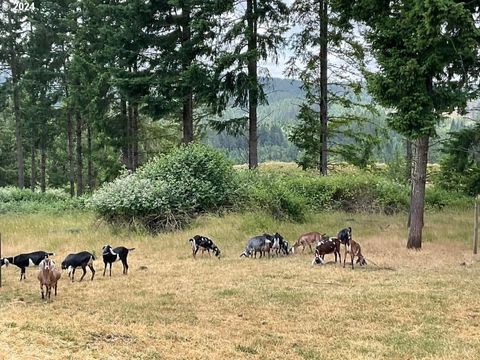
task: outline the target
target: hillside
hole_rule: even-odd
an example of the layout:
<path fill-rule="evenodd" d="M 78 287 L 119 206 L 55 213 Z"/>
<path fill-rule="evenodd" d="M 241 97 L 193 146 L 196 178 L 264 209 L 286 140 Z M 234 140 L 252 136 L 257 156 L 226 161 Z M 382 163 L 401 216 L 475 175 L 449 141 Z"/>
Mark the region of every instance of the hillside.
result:
<path fill-rule="evenodd" d="M 301 89 L 301 81 L 273 78 L 271 83 L 266 89 L 268 100 L 268 105 L 259 106 L 258 110 L 259 128 L 258 132 L 259 136 L 259 162 L 278 161 L 293 162 L 297 158 L 299 151 L 288 139 L 291 128 L 297 123 L 297 116 L 300 104 L 304 97 L 304 93 Z M 204 142 L 217 148 L 225 150 L 234 161 L 239 164 L 248 162 L 248 139 L 246 135 L 237 137 L 230 136 L 224 133 L 220 134 L 209 129 Z M 403 137 L 389 129 L 387 135 L 382 137 L 381 142 L 374 152 L 374 160 L 380 162 L 389 162 L 405 154 Z M 440 156 L 441 146 L 441 140 L 446 138 L 448 132 L 457 131 L 472 122 L 459 116 L 450 116 L 445 122 L 438 127 L 437 131 L 439 138 L 432 145 L 429 156 L 431 162 L 437 162 Z M 246 111 L 236 108 L 227 110 L 223 116 L 223 120 L 247 115 Z M 381 128 L 388 129 L 385 118 L 384 110 L 380 109 L 380 114 L 373 116 L 371 120 Z M 368 125 L 366 131 L 374 132 L 374 126 Z M 338 107 L 332 107 L 331 112 L 340 111 Z M 335 143 L 344 141 L 341 137 L 335 139 Z M 471 108 L 479 108 L 478 104 L 472 103 Z"/>

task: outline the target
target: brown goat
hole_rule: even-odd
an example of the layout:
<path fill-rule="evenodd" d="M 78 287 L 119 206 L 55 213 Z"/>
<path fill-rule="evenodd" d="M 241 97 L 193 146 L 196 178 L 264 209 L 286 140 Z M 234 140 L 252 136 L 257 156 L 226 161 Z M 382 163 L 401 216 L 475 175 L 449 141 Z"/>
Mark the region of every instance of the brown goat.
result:
<path fill-rule="evenodd" d="M 330 237 L 323 234 L 321 241 L 317 243 L 315 254 L 315 256 L 312 262 L 312 265 L 317 264 L 323 264 L 325 263 L 324 259 L 324 255 L 333 253 L 335 257 L 335 264 L 337 261 L 337 256 L 338 254 L 339 263 L 341 264 L 340 244 L 341 244 L 340 240 L 336 237 Z"/>
<path fill-rule="evenodd" d="M 46 256 L 45 259 L 40 262 L 39 266 L 40 270 L 37 277 L 40 283 L 40 287 L 41 291 L 42 299 L 46 299 L 44 298 L 50 299 L 51 293 L 51 289 L 53 286 L 55 297 L 57 294 L 57 283 L 61 276 L 61 274 L 59 270 L 55 268 L 53 261 Z M 45 285 L 45 295 L 43 288 Z"/>
<path fill-rule="evenodd" d="M 346 245 L 345 248 L 344 262 L 343 266 L 345 269 L 345 263 L 347 254 L 350 253 L 351 257 L 351 264 L 353 270 L 354 268 L 354 258 L 358 256 L 356 263 L 360 263 L 360 266 L 367 265 L 367 263 L 361 251 L 361 247 L 359 243 L 353 240 L 350 240 L 350 246 Z"/>
<path fill-rule="evenodd" d="M 322 237 L 321 233 L 315 232 L 310 232 L 304 234 L 300 236 L 296 242 L 292 245 L 291 252 L 295 254 L 295 249 L 300 246 L 302 246 L 302 253 L 304 252 L 306 245 L 310 248 L 311 252 L 313 252 L 312 245 L 316 246 L 317 243 L 321 241 Z"/>

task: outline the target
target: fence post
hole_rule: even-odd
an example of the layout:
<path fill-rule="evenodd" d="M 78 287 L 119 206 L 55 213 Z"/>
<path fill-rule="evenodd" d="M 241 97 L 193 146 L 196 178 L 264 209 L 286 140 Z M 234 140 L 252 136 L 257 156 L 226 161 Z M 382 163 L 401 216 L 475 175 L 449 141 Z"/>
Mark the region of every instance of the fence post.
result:
<path fill-rule="evenodd" d="M 480 195 L 477 197 L 475 201 L 475 211 L 474 228 L 473 247 L 473 254 L 475 255 L 477 254 L 478 236 L 479 215 L 480 209 Z"/>

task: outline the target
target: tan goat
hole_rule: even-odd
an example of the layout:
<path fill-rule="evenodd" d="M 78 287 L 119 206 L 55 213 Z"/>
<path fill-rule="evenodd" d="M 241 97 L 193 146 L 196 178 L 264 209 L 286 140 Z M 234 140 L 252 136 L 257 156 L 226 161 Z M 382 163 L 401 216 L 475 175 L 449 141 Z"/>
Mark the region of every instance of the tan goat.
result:
<path fill-rule="evenodd" d="M 56 268 L 52 260 L 45 256 L 45 259 L 40 262 L 39 267 L 39 272 L 37 277 L 40 283 L 41 294 L 43 299 L 47 298 L 50 299 L 51 293 L 51 289 L 53 286 L 55 293 L 55 297 L 57 294 L 57 283 L 61 276 L 61 272 Z M 43 288 L 45 285 L 45 295 Z"/>
<path fill-rule="evenodd" d="M 304 234 L 300 236 L 296 242 L 292 245 L 291 252 L 295 254 L 295 249 L 300 246 L 302 246 L 302 252 L 304 252 L 306 246 L 310 247 L 311 252 L 313 252 L 312 245 L 314 245 L 314 247 L 321 241 L 322 237 L 321 233 L 315 232 L 310 232 Z"/>
<path fill-rule="evenodd" d="M 351 257 L 351 264 L 353 270 L 354 268 L 354 258 L 358 256 L 356 263 L 360 263 L 360 266 L 367 265 L 367 263 L 361 251 L 361 247 L 359 243 L 353 240 L 350 240 L 350 245 L 346 245 L 345 247 L 345 251 L 344 262 L 343 267 L 345 267 L 345 263 L 347 254 L 350 253 Z"/>

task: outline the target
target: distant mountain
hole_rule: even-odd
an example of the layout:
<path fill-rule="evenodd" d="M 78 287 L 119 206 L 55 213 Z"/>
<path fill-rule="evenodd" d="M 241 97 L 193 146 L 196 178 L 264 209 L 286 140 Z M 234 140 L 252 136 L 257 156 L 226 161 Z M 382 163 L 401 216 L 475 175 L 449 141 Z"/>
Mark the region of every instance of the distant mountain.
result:
<path fill-rule="evenodd" d="M 259 142 L 258 149 L 260 162 L 272 160 L 277 161 L 293 161 L 297 158 L 298 150 L 293 144 L 288 141 L 288 136 L 290 129 L 297 121 L 296 117 L 299 110 L 299 104 L 303 101 L 304 95 L 300 81 L 276 78 L 273 78 L 269 84 L 264 88 L 267 95 L 268 105 L 261 105 L 258 109 L 258 134 Z M 215 131 L 209 130 L 205 142 L 215 147 L 226 151 L 231 158 L 237 163 L 244 163 L 248 161 L 248 140 L 246 136 L 234 137 L 223 133 L 218 135 Z M 245 112 L 238 108 L 226 110 L 223 116 L 225 119 L 243 116 L 247 116 Z"/>

